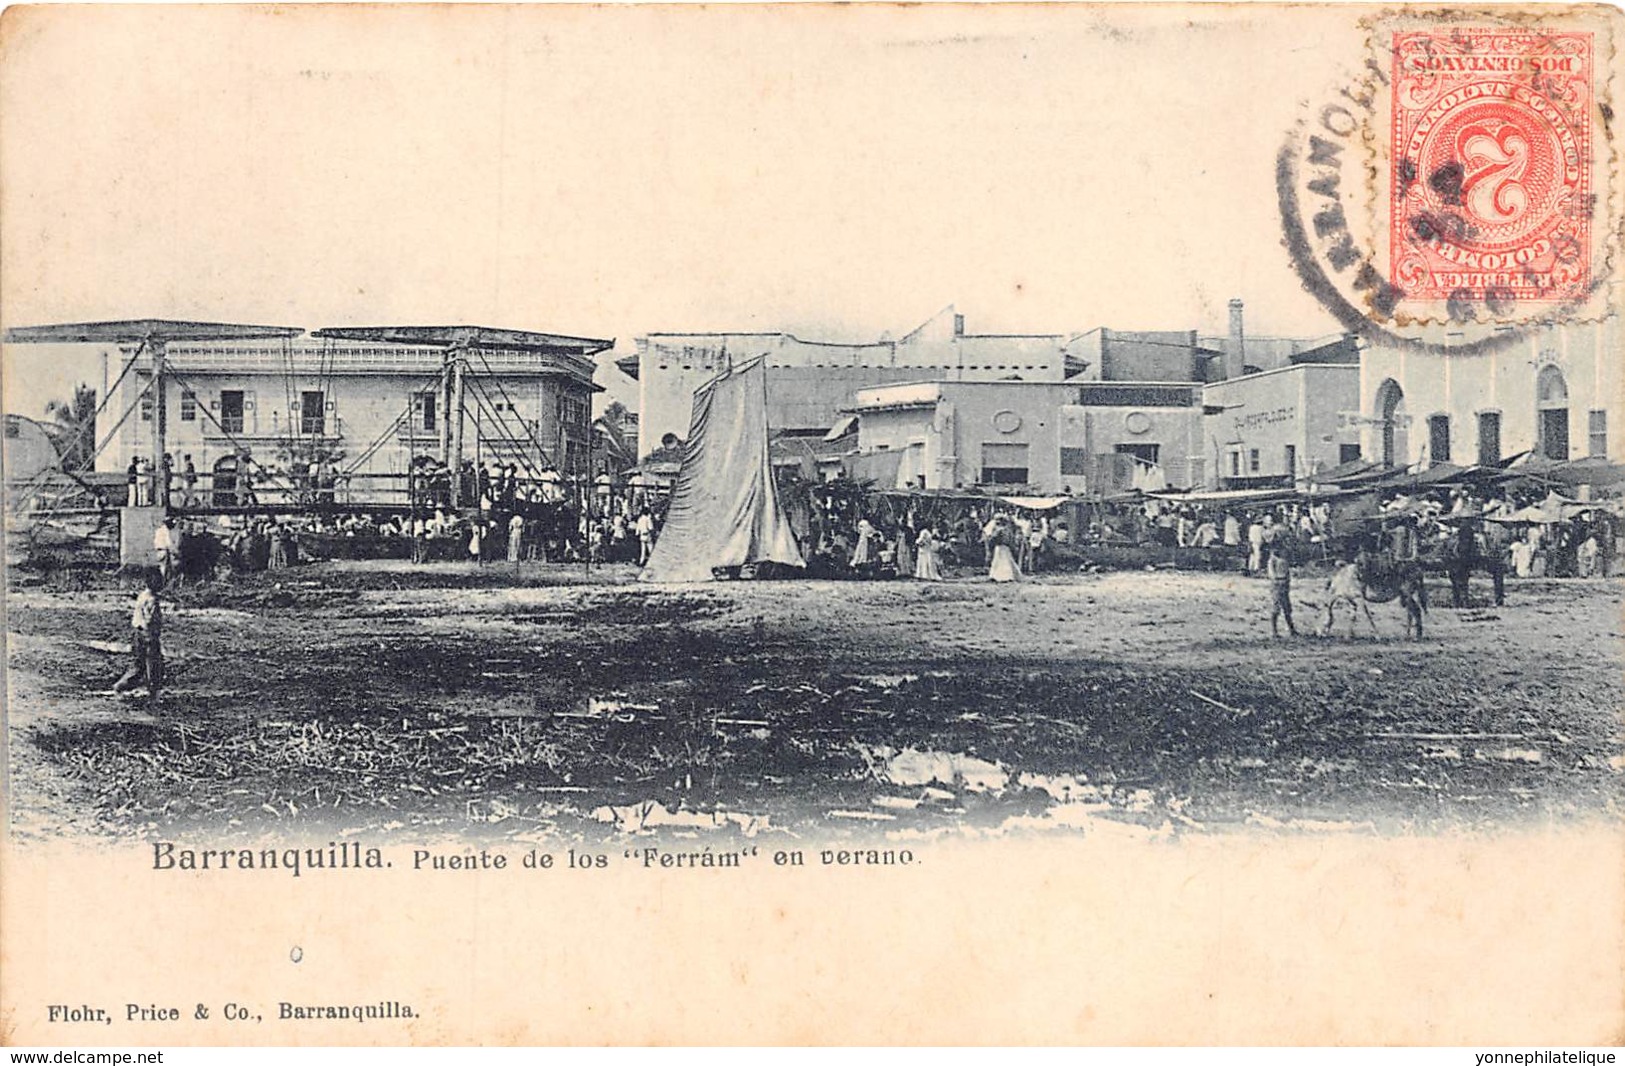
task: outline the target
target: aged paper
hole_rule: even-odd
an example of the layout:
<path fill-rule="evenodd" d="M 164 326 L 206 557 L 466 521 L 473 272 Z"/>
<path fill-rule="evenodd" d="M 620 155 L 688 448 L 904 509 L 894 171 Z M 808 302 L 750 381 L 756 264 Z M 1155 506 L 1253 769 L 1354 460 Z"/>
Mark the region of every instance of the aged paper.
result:
<path fill-rule="evenodd" d="M 92 386 L 102 505 L 40 511 L 38 479 L 19 486 L 9 420 L 5 846 L 0 897 L 0 1040 L 9 1045 L 895 1043 L 1596 1045 L 1625 1033 L 1625 842 L 1621 835 L 1620 612 L 1606 480 L 1559 482 L 1621 459 L 1619 12 L 1596 6 L 700 6 L 8 7 L 0 24 L 0 299 L 7 420 Z M 142 612 L 119 548 L 148 563 L 159 515 L 133 471 L 157 424 L 210 459 L 170 511 L 228 538 L 262 514 L 330 547 L 341 490 L 315 472 L 281 498 L 287 441 L 364 417 L 339 364 L 391 343 L 436 366 L 375 404 L 383 448 L 464 448 L 436 426 L 456 395 L 435 343 L 468 352 L 469 455 L 530 401 L 498 394 L 486 356 L 576 346 L 603 395 L 641 414 L 630 462 L 689 434 L 689 393 L 656 397 L 663 373 L 724 334 L 721 370 L 772 342 L 888 353 L 803 441 L 867 435 L 920 409 L 931 466 L 891 466 L 912 557 L 926 505 L 978 484 L 1025 487 L 1009 513 L 1053 536 L 1031 555 L 978 515 L 939 585 L 855 526 L 824 556 L 862 576 L 887 555 L 901 579 L 639 583 L 635 505 L 624 514 L 627 557 L 546 560 L 440 561 L 343 559 L 162 587 L 164 692 L 153 700 L 115 694 Z M 1270 553 L 1225 540 L 1222 498 L 1179 513 L 1216 524 L 1202 549 L 1158 541 L 1159 490 L 1259 491 L 1267 461 L 1245 437 L 1315 410 L 1313 383 L 1280 400 L 1225 391 L 1346 350 L 1326 426 L 1286 449 L 1285 493 L 1307 482 L 1290 464 L 1324 445 L 1307 478 L 1366 462 L 1421 472 L 1381 501 L 1426 499 L 1425 472 L 1504 468 L 1529 500 L 1471 483 L 1425 514 L 1441 545 L 1502 502 L 1510 529 L 1573 528 L 1574 550 L 1537 575 L 1467 572 L 1462 605 L 1422 551 L 1381 596 L 1365 570 L 1327 637 L 1272 638 Z M 1077 556 L 1049 518 L 1118 474 L 1144 543 Z M 1323 515 L 1268 499 L 1303 523 L 1295 599 L 1305 634 L 1339 604 Z M 960 353 L 954 383 L 1082 390 L 1042 407 L 975 400 L 900 359 L 935 334 Z M 203 385 L 211 343 L 259 361 L 260 385 Z M 1196 369 L 1111 374 L 1111 346 L 1133 333 L 1134 359 L 1179 349 Z M 562 427 L 534 445 L 559 472 L 593 460 Z M 121 374 L 173 377 L 155 418 Z M 778 354 L 760 365 L 774 382 L 828 367 Z M 1147 445 L 1185 405 L 1191 443 Z M 1047 439 L 1060 458 L 1054 485 L 1025 463 Z M 464 501 L 475 522 L 503 501 L 481 481 Z M 1075 449 L 1036 430 L 1093 418 Z M 1011 549 L 1031 581 L 988 582 Z M 487 331 L 390 333 L 389 327 L 477 323 Z M 184 334 L 199 323 L 259 324 L 247 333 Z M 329 462 L 365 461 L 371 432 Z M 1210 546 L 1225 568 L 1176 562 Z M 534 422 L 572 419 L 566 396 Z M 106 566 L 70 561 L 100 543 Z"/>

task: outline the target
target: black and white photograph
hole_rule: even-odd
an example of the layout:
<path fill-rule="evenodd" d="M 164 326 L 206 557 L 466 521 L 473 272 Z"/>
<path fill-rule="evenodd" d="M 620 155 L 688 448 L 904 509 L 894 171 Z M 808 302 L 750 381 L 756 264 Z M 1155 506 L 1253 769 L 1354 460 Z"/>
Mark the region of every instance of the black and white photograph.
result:
<path fill-rule="evenodd" d="M 1611 8 L 1204 5 L 562 5 L 10 6 L 0 19 L 0 333 L 4 380 L 6 1044 L 602 1044 L 606 1043 L 1611 1044 L 1621 1031 L 1625 849 L 1625 344 L 1620 305 L 1619 12 Z M 633 995 L 645 972 L 689 995 Z"/>

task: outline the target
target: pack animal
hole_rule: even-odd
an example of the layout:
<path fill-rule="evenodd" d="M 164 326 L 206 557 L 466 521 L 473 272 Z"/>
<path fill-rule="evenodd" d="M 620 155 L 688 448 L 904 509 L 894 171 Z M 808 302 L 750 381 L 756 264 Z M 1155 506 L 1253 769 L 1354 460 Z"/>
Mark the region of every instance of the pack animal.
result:
<path fill-rule="evenodd" d="M 1427 610 L 1426 590 L 1421 568 L 1413 562 L 1403 562 L 1369 552 L 1362 552 L 1352 561 L 1339 568 L 1329 580 L 1325 621 L 1320 634 L 1330 635 L 1334 624 L 1336 607 L 1345 603 L 1350 609 L 1350 637 L 1354 635 L 1359 614 L 1363 613 L 1375 637 L 1380 635 L 1369 607 L 1369 603 L 1386 603 L 1397 599 L 1406 614 L 1406 636 L 1420 640 L 1423 635 L 1423 618 Z"/>

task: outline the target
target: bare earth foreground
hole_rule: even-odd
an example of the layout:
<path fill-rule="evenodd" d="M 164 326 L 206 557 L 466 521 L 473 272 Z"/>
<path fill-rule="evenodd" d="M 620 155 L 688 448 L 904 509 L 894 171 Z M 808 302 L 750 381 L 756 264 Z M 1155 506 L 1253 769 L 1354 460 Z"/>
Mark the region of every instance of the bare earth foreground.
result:
<path fill-rule="evenodd" d="M 1137 572 L 1047 577 L 1005 587 L 970 578 L 945 584 L 770 581 L 671 587 L 639 586 L 628 568 L 488 567 L 333 562 L 181 591 L 164 620 L 171 681 L 158 708 L 104 694 L 125 663 L 126 595 L 111 585 L 75 590 L 62 583 L 13 590 L 7 600 L 11 797 L 14 832 L 27 841 L 88 834 L 244 841 L 276 836 L 603 840 L 641 831 L 700 837 L 777 834 L 873 840 L 1032 829 L 1189 833 L 1245 827 L 1386 832 L 1509 827 L 1620 817 L 1622 780 L 1622 584 L 1617 581 L 1512 581 L 1506 607 L 1451 611 L 1443 584 L 1433 585 L 1427 640 L 1404 642 L 1396 606 L 1374 608 L 1383 634 L 1349 639 L 1346 615 L 1333 638 L 1270 639 L 1264 583 L 1229 575 Z M 1313 629 L 1324 583 L 1307 577 L 1294 586 L 1301 629 Z"/>

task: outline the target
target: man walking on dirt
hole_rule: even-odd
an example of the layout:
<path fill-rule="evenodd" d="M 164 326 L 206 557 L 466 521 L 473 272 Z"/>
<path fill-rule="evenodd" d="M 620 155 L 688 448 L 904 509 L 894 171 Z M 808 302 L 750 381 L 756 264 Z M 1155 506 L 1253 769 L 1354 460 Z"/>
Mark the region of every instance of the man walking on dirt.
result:
<path fill-rule="evenodd" d="M 1291 587 L 1291 569 L 1289 561 L 1280 546 L 1272 543 L 1264 548 L 1266 554 L 1265 571 L 1271 586 L 1271 609 L 1270 620 L 1273 636 L 1279 638 L 1279 619 L 1284 616 L 1290 636 L 1297 636 L 1293 620 L 1290 597 Z"/>
<path fill-rule="evenodd" d="M 114 693 L 123 693 L 143 684 L 147 686 L 150 700 L 155 704 L 165 675 L 161 645 L 162 611 L 158 593 L 162 586 L 162 578 L 156 569 L 147 568 L 144 573 L 144 586 L 134 599 L 131 615 L 131 638 L 132 660 L 130 667 L 113 685 Z"/>

